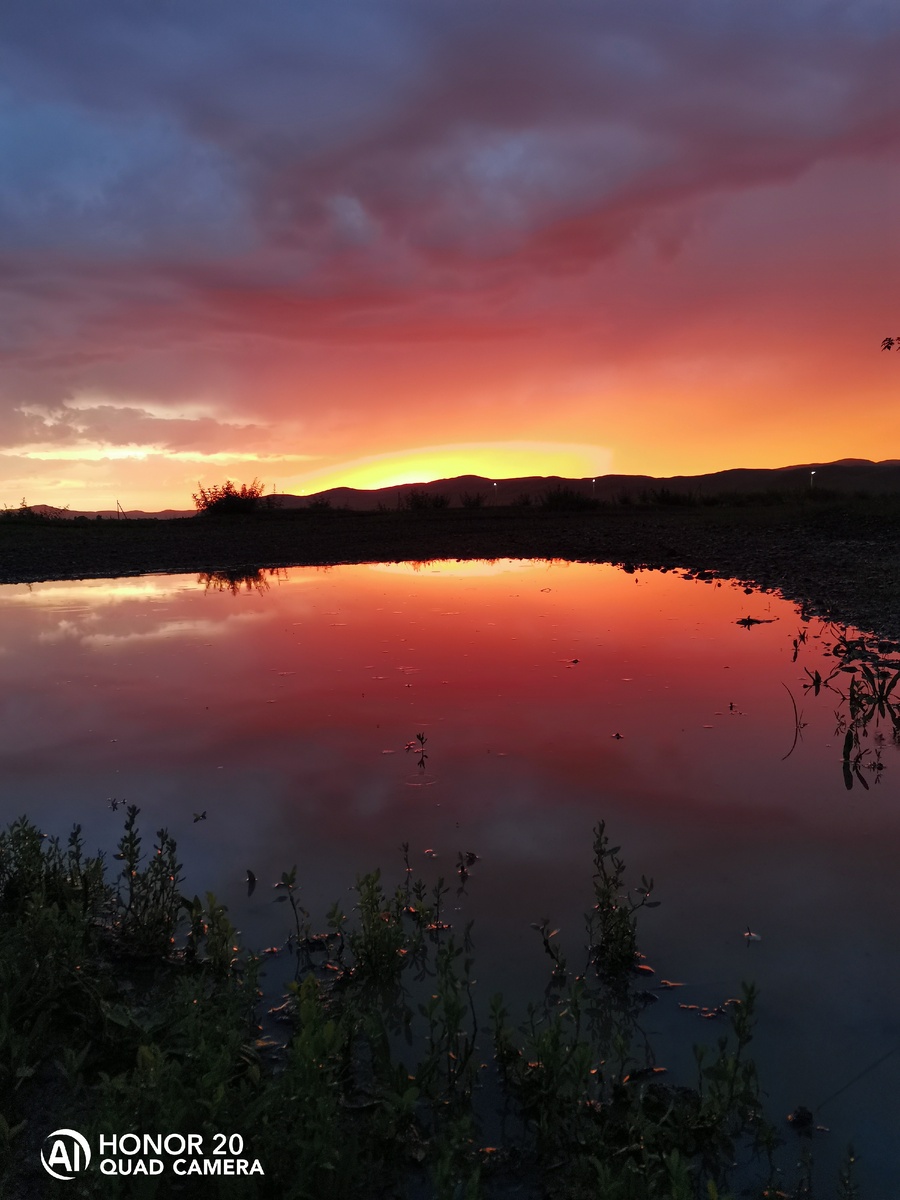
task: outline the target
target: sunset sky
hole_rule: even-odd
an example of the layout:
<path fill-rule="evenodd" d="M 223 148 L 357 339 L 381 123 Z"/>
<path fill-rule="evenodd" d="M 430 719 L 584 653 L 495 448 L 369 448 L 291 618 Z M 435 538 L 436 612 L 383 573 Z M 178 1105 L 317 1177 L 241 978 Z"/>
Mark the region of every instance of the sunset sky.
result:
<path fill-rule="evenodd" d="M 47 503 L 82 508 L 188 508 L 198 483 L 259 478 L 280 491 L 311 492 L 339 484 L 370 487 L 458 474 L 591 476 L 608 471 L 665 475 L 859 457 L 900 458 L 900 354 L 880 351 L 881 338 L 900 332 L 900 10 L 892 0 L 622 0 L 339 0 L 167 0 L 151 5 L 114 0 L 9 0 L 0 16 L 0 504 Z"/>

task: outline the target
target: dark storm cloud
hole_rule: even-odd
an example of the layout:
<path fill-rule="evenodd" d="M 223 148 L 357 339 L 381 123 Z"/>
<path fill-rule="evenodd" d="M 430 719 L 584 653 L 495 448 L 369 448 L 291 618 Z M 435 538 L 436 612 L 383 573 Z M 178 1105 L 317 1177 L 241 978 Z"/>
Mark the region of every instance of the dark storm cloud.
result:
<path fill-rule="evenodd" d="M 554 3 L 412 0 L 408 3 L 132 3 L 6 4 L 0 17 L 0 361 L 17 371 L 13 405 L 55 389 L 60 398 L 97 378 L 95 365 L 190 345 L 213 362 L 225 337 L 270 338 L 290 344 L 357 337 L 484 337 L 514 329 L 553 274 L 581 272 L 645 235 L 675 257 L 697 225 L 697 206 L 713 197 L 793 179 L 828 159 L 897 154 L 900 134 L 897 76 L 900 18 L 887 3 Z"/>

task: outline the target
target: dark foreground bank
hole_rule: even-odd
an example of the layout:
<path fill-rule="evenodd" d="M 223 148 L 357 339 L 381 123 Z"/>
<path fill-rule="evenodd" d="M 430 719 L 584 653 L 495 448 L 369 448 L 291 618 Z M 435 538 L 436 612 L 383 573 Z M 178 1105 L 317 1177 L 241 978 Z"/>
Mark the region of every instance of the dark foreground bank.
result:
<path fill-rule="evenodd" d="M 494 508 L 375 512 L 306 509 L 220 518 L 200 517 L 172 520 L 0 521 L 0 583 L 14 583 L 166 572 L 251 572 L 259 568 L 385 561 L 517 558 L 609 562 L 627 567 L 680 568 L 734 579 L 779 592 L 809 612 L 900 640 L 900 496 L 846 498 L 814 495 L 789 502 L 721 505 L 715 507 L 614 505 L 583 511 L 557 512 L 539 508 Z"/>

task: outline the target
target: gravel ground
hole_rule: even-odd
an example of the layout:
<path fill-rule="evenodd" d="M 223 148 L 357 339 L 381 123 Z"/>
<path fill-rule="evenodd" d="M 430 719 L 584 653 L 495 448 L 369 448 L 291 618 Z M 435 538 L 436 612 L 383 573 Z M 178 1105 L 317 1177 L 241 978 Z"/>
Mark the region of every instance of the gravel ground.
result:
<path fill-rule="evenodd" d="M 822 615 L 888 639 L 900 640 L 900 496 L 765 507 L 659 508 L 621 507 L 569 513 L 497 508 L 375 513 L 306 510 L 227 519 L 64 521 L 54 522 L 0 521 L 0 583 L 24 583 L 55 579 L 112 577 L 148 573 L 252 572 L 262 568 L 359 562 L 429 561 L 438 559 L 551 558 L 679 569 L 740 580 L 799 603 L 806 614 Z"/>

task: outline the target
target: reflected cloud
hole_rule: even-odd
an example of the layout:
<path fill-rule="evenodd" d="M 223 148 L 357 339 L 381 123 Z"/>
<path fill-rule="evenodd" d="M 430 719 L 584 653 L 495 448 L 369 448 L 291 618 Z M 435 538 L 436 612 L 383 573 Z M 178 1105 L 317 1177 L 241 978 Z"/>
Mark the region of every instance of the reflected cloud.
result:
<path fill-rule="evenodd" d="M 105 580 L 53 581 L 28 584 L 4 585 L 2 589 L 2 602 L 4 606 L 17 603 L 38 607 L 57 608 L 72 603 L 80 610 L 96 604 L 117 604 L 136 601 L 168 599 L 186 590 L 189 576 L 157 575 L 146 575 Z"/>
<path fill-rule="evenodd" d="M 152 628 L 122 634 L 107 630 L 103 632 L 90 632 L 85 626 L 101 623 L 101 614 L 86 614 L 81 622 L 60 621 L 55 629 L 43 631 L 37 635 L 38 643 L 51 643 L 72 640 L 96 651 L 115 650 L 163 639 L 182 638 L 221 638 L 234 633 L 239 624 L 260 619 L 260 614 L 242 612 L 232 614 L 220 620 L 184 620 L 164 621 Z"/>
<path fill-rule="evenodd" d="M 220 639 L 235 633 L 239 626 L 262 619 L 261 614 L 240 612 L 217 621 L 189 620 L 167 621 L 150 630 L 121 634 L 104 633 L 82 635 L 81 640 L 84 645 L 96 650 L 116 650 L 166 639 L 197 639 L 201 637 Z"/>

